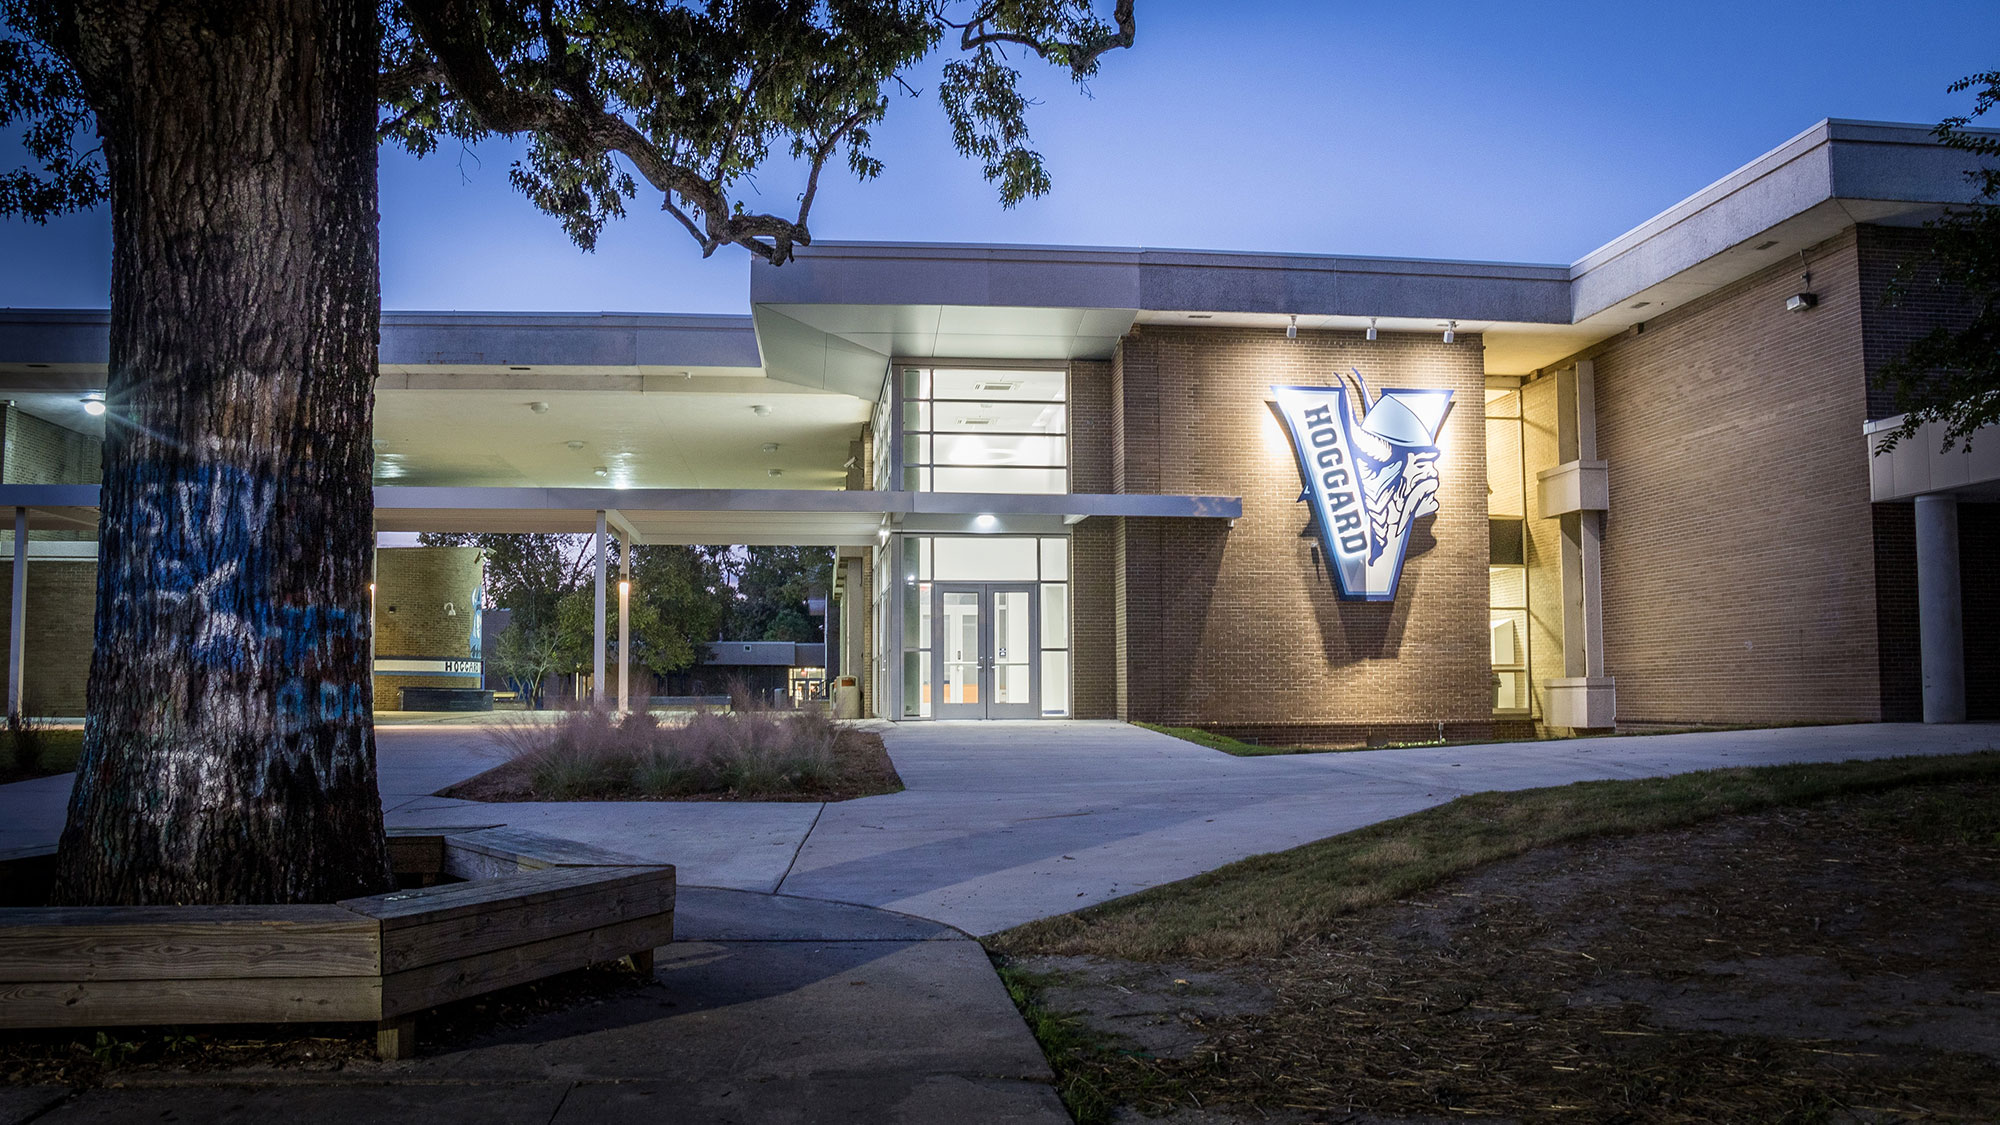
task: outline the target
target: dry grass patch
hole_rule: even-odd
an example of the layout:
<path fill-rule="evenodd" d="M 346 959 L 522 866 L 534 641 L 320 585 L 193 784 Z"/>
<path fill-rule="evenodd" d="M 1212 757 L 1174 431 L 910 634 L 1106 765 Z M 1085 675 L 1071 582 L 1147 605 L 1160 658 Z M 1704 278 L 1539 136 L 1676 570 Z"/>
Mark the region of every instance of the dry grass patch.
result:
<path fill-rule="evenodd" d="M 1632 834 L 1686 825 L 1710 818 L 1916 784 L 2000 779 L 2000 753 L 1989 751 L 1966 755 L 1715 770 L 1654 779 L 1588 782 L 1559 787 L 1472 795 L 1424 811 L 1280 853 L 1262 855 L 1078 912 L 1027 924 L 988 939 L 990 947 L 1008 954 L 1086 954 L 1133 959 L 1248 956 L 1273 954 L 1349 912 L 1412 894 L 1474 867 L 1549 845 L 1609 834 Z"/>
<path fill-rule="evenodd" d="M 824 801 L 900 791 L 903 786 L 877 734 L 845 727 L 820 713 L 767 711 L 699 712 L 679 721 L 665 721 L 648 712 L 632 712 L 620 717 L 600 708 L 568 713 L 554 723 L 519 723 L 496 728 L 493 739 L 510 757 L 504 764 L 440 792 L 439 796 L 485 801 L 746 799 Z"/>

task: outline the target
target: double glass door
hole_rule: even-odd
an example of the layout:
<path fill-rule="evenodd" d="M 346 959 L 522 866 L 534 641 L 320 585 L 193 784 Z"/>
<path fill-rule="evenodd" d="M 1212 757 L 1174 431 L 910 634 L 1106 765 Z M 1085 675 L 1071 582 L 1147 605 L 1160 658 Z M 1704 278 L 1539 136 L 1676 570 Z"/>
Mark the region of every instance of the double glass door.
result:
<path fill-rule="evenodd" d="M 1037 654 L 1040 647 L 1039 609 L 1034 583 L 938 583 L 932 587 L 932 683 L 938 686 L 934 714 L 938 719 L 1035 718 L 1040 712 Z"/>

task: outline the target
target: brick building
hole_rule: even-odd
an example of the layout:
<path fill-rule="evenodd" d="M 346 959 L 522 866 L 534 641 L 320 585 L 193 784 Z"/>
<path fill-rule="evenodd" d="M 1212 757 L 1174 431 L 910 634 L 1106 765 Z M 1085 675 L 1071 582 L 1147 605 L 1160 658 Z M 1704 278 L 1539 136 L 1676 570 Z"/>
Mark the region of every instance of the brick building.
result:
<path fill-rule="evenodd" d="M 867 712 L 895 719 L 1077 717 L 1198 725 L 1274 742 L 1334 742 L 1692 724 L 2000 718 L 2000 600 L 1983 580 L 2000 562 L 2000 441 L 1944 453 L 1928 439 L 1876 456 L 1873 435 L 1895 411 L 1872 377 L 1912 339 L 1966 310 L 1931 293 L 1888 301 L 1894 271 L 1923 248 L 1922 223 L 1967 198 L 1969 158 L 1913 127 L 1827 120 L 1573 264 L 1542 265 L 1139 249 L 816 243 L 786 267 L 753 266 L 748 317 L 385 314 L 377 412 L 377 525 L 384 531 L 567 531 L 598 535 L 599 638 L 616 633 L 616 542 L 819 544 L 839 548 L 826 674 L 857 678 Z M 20 311 L 0 318 L 0 378 L 13 402 L 1 503 L 31 528 L 88 535 L 96 492 L 67 439 L 21 430 L 42 454 L 36 474 L 14 468 L 14 412 L 91 439 L 78 404 L 102 383 L 102 314 Z M 29 649 L 57 645 L 38 623 L 77 612 L 43 578 L 17 593 Z M 398 633 L 377 606 L 378 658 Z"/>

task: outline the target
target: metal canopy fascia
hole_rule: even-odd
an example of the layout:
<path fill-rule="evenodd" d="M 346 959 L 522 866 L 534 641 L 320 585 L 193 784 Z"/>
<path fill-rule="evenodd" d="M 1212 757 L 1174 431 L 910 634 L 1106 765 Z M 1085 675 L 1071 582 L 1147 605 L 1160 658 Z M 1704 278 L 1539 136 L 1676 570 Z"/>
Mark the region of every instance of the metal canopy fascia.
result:
<path fill-rule="evenodd" d="M 1358 328 L 1379 317 L 1385 331 L 1431 330 L 1455 319 L 1462 331 L 1486 333 L 1490 371 L 1522 374 L 1790 257 L 1858 223 L 1915 226 L 1970 194 L 1965 174 L 1980 165 L 1973 155 L 1941 145 L 1927 126 L 1826 119 L 1569 266 L 1412 259 L 1135 248 L 819 242 L 781 268 L 753 262 L 750 297 L 761 335 L 768 317 L 790 321 L 793 348 L 814 346 L 799 329 L 875 356 L 980 359 L 1078 358 L 1110 352 L 1059 348 L 1060 336 L 1028 330 L 1006 356 L 940 321 L 976 310 L 1046 321 L 1053 314 L 1126 316 L 1137 322 L 1278 326 L 1294 315 L 1306 328 Z"/>
<path fill-rule="evenodd" d="M 921 533 L 1052 534 L 1087 517 L 1125 517 L 1238 519 L 1243 511 L 1241 497 L 1107 494 L 996 494 L 851 491 L 392 487 L 374 489 L 376 526 L 383 531 L 591 533 L 600 510 L 609 524 L 645 543 L 736 543 L 754 545 L 866 546 L 886 527 Z M 0 485 L 0 511 L 25 506 L 35 530 L 95 530 L 99 488 L 94 485 Z"/>

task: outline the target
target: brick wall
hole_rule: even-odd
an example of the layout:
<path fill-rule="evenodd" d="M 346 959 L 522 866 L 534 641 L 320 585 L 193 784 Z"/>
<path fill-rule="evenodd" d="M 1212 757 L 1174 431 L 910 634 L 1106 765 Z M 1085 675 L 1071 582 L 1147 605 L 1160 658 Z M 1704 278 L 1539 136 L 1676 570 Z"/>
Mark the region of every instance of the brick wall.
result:
<path fill-rule="evenodd" d="M 1783 301 L 1801 282 L 1794 262 L 1778 265 L 1648 322 L 1642 334 L 1621 338 L 1595 355 L 1599 455 L 1608 462 L 1611 493 L 1603 556 L 1606 669 L 1616 679 L 1620 722 L 1762 722 L 1877 719 L 1881 712 L 1876 604 L 1875 519 L 1858 435 L 1868 407 L 1861 345 L 1863 308 L 1852 232 L 1809 252 L 1819 307 L 1805 314 L 1786 312 Z"/>
<path fill-rule="evenodd" d="M 23 706 L 28 715 L 74 717 L 83 715 L 91 654 L 97 565 L 94 560 L 30 559 L 28 567 L 24 661 Z M 0 612 L 0 653 L 11 651 L 11 613 Z M 0 592 L 12 591 L 12 560 L 0 561 Z"/>
<path fill-rule="evenodd" d="M 1129 492 L 1241 495 L 1245 513 L 1233 530 L 1220 521 L 1124 519 L 1112 531 L 1116 697 L 1120 717 L 1251 732 L 1269 741 L 1433 733 L 1440 722 L 1457 734 L 1491 729 L 1482 347 L 1476 334 L 1445 346 L 1436 336 L 1388 334 L 1371 344 L 1358 332 L 1304 332 L 1290 342 L 1278 330 L 1147 327 L 1123 340 L 1112 370 L 1114 486 Z M 1439 514 L 1419 524 L 1395 603 L 1342 602 L 1322 561 L 1289 443 L 1267 404 L 1273 384 L 1334 385 L 1351 367 L 1359 367 L 1373 387 L 1442 387 L 1458 392 L 1445 430 Z"/>
<path fill-rule="evenodd" d="M 375 649 L 376 658 L 468 658 L 472 653 L 472 636 L 480 617 L 472 593 L 483 584 L 483 553 L 474 547 L 413 547 L 379 549 L 376 556 Z M 400 688 L 422 686 L 474 688 L 480 685 L 469 677 L 409 675 L 377 675 L 373 684 L 379 709 L 398 708 Z M 447 602 L 457 613 L 446 613 Z"/>
<path fill-rule="evenodd" d="M 1955 328 L 1968 323 L 1974 310 L 1935 284 L 1936 272 L 1919 268 L 1892 298 L 1891 289 L 1899 268 L 1906 261 L 1920 263 L 1929 235 L 1921 229 L 1862 225 L 1855 230 L 1858 277 L 1859 310 L 1864 328 L 1863 358 L 1868 378 L 1867 417 L 1874 420 L 1900 413 L 1891 390 L 1875 383 L 1882 369 L 1916 340 L 1939 326 Z M 1815 270 L 1814 287 L 1818 290 L 1820 274 Z"/>

